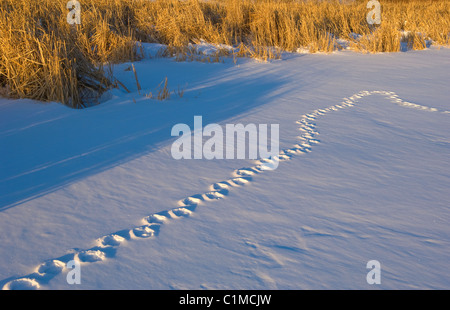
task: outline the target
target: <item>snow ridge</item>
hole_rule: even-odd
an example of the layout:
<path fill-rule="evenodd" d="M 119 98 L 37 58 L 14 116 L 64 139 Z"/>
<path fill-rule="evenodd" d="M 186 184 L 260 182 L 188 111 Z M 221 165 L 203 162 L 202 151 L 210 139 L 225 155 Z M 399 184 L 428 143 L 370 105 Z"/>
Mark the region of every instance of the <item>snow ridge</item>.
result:
<path fill-rule="evenodd" d="M 89 249 L 76 249 L 61 257 L 47 260 L 35 268 L 34 272 L 28 275 L 10 280 L 6 279 L 0 282 L 6 283 L 2 289 L 7 290 L 39 289 L 60 273 L 68 271 L 67 263 L 72 260 L 78 260 L 82 265 L 106 260 L 114 257 L 118 247 L 123 243 L 138 239 L 154 238 L 158 236 L 161 230 L 167 222 L 188 217 L 199 207 L 221 199 L 225 199 L 229 192 L 253 181 L 254 176 L 269 170 L 270 172 L 272 166 L 281 162 L 288 161 L 297 156 L 311 152 L 313 146 L 321 142 L 315 137 L 320 134 L 316 129 L 315 119 L 330 112 L 353 107 L 361 98 L 372 95 L 383 95 L 390 101 L 401 106 L 431 112 L 450 113 L 450 111 L 440 111 L 435 108 L 412 103 L 401 99 L 392 91 L 361 91 L 347 98 L 343 98 L 341 103 L 322 109 L 318 109 L 308 114 L 302 115 L 300 120 L 296 122 L 299 126 L 300 131 L 299 142 L 289 148 L 281 150 L 277 156 L 256 160 L 254 166 L 241 168 L 233 171 L 230 179 L 211 184 L 206 192 L 181 199 L 176 207 L 149 215 L 141 219 L 141 226 L 110 233 L 95 240 L 95 246 Z"/>

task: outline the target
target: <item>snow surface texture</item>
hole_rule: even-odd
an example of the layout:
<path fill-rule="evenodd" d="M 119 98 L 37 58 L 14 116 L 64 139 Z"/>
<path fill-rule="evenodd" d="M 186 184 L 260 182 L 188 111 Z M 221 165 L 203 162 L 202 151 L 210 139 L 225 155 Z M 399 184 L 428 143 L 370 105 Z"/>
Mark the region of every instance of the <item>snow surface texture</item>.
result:
<path fill-rule="evenodd" d="M 382 268 L 382 288 L 449 288 L 450 280 L 446 265 L 449 259 L 448 200 L 449 171 L 447 165 L 449 150 L 448 112 L 445 104 L 440 108 L 405 101 L 391 90 L 363 90 L 327 107 L 312 109 L 295 121 L 297 134 L 291 132 L 289 136 L 296 139 L 293 144 L 285 146 L 275 158 L 259 160 L 234 170 L 228 178 L 218 181 L 210 166 L 201 171 L 192 161 L 184 162 L 188 167 L 175 172 L 178 166 L 161 162 L 165 174 L 172 172 L 188 180 L 197 170 L 199 175 L 210 174 L 200 183 L 215 180 L 195 193 L 177 201 L 167 200 L 168 208 L 145 214 L 136 224 L 109 232 L 88 243 L 89 247 L 75 248 L 63 255 L 44 259 L 26 276 L 10 276 L 0 282 L 4 289 L 167 288 L 289 289 L 302 288 L 367 288 L 365 263 L 372 259 L 380 259 Z M 79 195 L 90 186 L 97 186 L 98 195 L 90 196 L 87 201 L 105 206 L 104 210 L 88 215 L 67 214 L 78 218 L 74 222 L 62 219 L 60 224 L 86 228 L 90 226 L 89 216 L 97 217 L 108 211 L 106 197 L 141 203 L 145 198 L 127 188 L 118 187 L 107 190 L 109 183 L 85 183 L 81 180 L 70 186 L 81 186 L 72 195 Z M 74 258 L 82 263 L 83 284 L 70 286 L 65 281 L 66 263 Z M 148 184 L 159 196 L 170 197 L 170 183 L 159 182 L 158 178 Z M 122 177 L 131 189 L 130 175 L 141 178 L 136 170 L 116 172 L 108 176 L 108 168 L 101 179 Z M 276 159 L 281 166 L 272 172 L 262 169 Z M 91 266 L 98 266 L 100 261 L 112 269 L 97 273 Z M 319 157 L 311 157 L 312 151 L 324 141 Z M 149 255 L 142 247 L 153 246 L 160 252 Z M 11 245 L 1 250 L 3 258 L 12 249 Z M 136 241 L 153 240 L 161 242 L 145 245 Z M 121 163 L 112 169 L 127 169 L 127 163 Z M 112 197 L 114 191 L 123 191 L 124 197 Z M 121 226 L 126 219 L 126 210 L 121 210 Z M 213 210 L 204 217 L 197 214 L 201 210 Z M 129 162 L 139 170 L 139 158 Z M 436 129 L 424 123 L 435 119 Z M 400 107 L 410 108 L 414 112 L 402 113 Z M 57 213 L 58 201 L 50 198 L 54 208 Z M 232 161 L 222 165 L 225 169 L 237 163 Z M 170 157 L 167 146 L 162 148 L 166 157 Z M 416 166 L 422 161 L 429 161 L 430 165 Z M 356 109 L 354 114 L 337 112 Z M 262 180 L 260 187 L 249 186 Z M 332 114 L 339 118 L 326 121 Z M 284 191 L 285 179 L 290 190 Z M 206 245 L 214 250 L 200 250 Z M 429 115 L 442 115 L 437 120 Z M 27 242 L 40 242 L 38 237 Z M 58 194 L 59 189 L 47 196 Z M 388 213 L 395 206 L 398 210 Z M 30 201 L 43 199 L 32 197 Z M 235 207 L 230 208 L 229 199 Z"/>
<path fill-rule="evenodd" d="M 323 109 L 319 109 L 303 116 L 296 122 L 300 125 L 299 129 L 302 133 L 299 138 L 300 142 L 287 149 L 282 150 L 278 156 L 259 160 L 255 166 L 238 169 L 233 172 L 231 179 L 226 180 L 212 184 L 207 192 L 186 197 L 179 202 L 177 207 L 152 214 L 142 219 L 143 225 L 126 230 L 118 231 L 101 237 L 96 241 L 97 245 L 92 248 L 78 251 L 62 258 L 52 259 L 41 264 L 34 273 L 11 281 L 4 285 L 4 289 L 36 288 L 40 288 L 40 282 L 46 283 L 56 274 L 63 271 L 63 267 L 71 260 L 77 260 L 84 263 L 90 263 L 104 260 L 108 257 L 113 257 L 117 247 L 123 242 L 139 238 L 150 238 L 158 235 L 163 224 L 171 220 L 189 216 L 194 212 L 198 205 L 225 198 L 232 189 L 238 188 L 252 181 L 253 176 L 265 171 L 265 164 L 271 164 L 275 161 L 281 162 L 292 159 L 293 156 L 310 152 L 313 145 L 320 142 L 316 137 L 318 133 L 313 122 L 316 118 L 337 110 L 354 106 L 360 98 L 378 93 L 387 96 L 393 103 L 426 111 L 436 112 L 438 109 L 407 102 L 401 99 L 393 92 L 383 91 L 362 91 L 348 98 L 339 104 Z M 448 113 L 447 110 L 441 113 Z"/>

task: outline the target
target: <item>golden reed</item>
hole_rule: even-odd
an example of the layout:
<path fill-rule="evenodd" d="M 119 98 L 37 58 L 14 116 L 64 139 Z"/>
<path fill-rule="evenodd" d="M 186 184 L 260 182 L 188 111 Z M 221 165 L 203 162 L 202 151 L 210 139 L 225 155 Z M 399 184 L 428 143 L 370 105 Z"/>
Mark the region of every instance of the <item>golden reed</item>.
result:
<path fill-rule="evenodd" d="M 81 24 L 69 25 L 67 21 L 67 0 L 0 0 L 0 91 L 10 97 L 30 98 L 45 101 L 58 101 L 75 108 L 81 108 L 114 84 L 104 69 L 105 64 L 138 59 L 140 54 L 135 42 L 157 42 L 167 45 L 171 55 L 178 54 L 177 59 L 188 59 L 188 44 L 202 40 L 241 47 L 235 57 L 243 56 L 266 59 L 279 57 L 281 51 L 295 51 L 300 48 L 315 52 L 331 52 L 342 48 L 340 38 L 354 50 L 364 52 L 400 52 L 401 42 L 410 49 L 423 49 L 429 44 L 448 46 L 450 42 L 450 0 L 380 0 L 382 21 L 377 27 L 366 22 L 368 0 L 327 1 L 311 0 L 155 0 L 78 0 L 81 5 Z"/>

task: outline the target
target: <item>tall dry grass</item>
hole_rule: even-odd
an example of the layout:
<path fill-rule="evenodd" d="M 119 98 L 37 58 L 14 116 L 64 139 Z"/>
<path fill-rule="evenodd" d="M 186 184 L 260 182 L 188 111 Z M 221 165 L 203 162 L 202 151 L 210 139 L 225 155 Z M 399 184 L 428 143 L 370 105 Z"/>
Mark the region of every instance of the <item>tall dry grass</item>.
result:
<path fill-rule="evenodd" d="M 127 11 L 122 1 L 111 1 L 107 0 L 86 2 L 83 7 L 83 22 L 79 25 L 68 25 L 67 20 L 67 1 L 56 0 L 0 0 L 0 87 L 6 88 L 9 96 L 49 101 L 58 101 L 75 108 L 81 108 L 92 102 L 104 91 L 110 87 L 111 81 L 107 78 L 103 65 L 109 62 L 116 62 L 135 59 L 137 55 L 135 39 L 129 20 L 131 11 Z"/>
<path fill-rule="evenodd" d="M 73 26 L 66 23 L 67 9 L 67 0 L 0 0 L 0 88 L 7 89 L 10 96 L 59 101 L 76 108 L 82 107 L 114 84 L 102 68 L 105 64 L 139 59 L 139 51 L 136 47 L 136 41 L 162 43 L 168 46 L 167 55 L 177 55 L 178 60 L 194 59 L 189 44 L 201 40 L 212 43 L 232 45 L 240 48 L 234 57 L 252 57 L 265 60 L 279 57 L 281 51 L 295 51 L 299 48 L 307 49 L 311 52 L 331 52 L 341 48 L 342 39 L 354 50 L 365 52 L 399 52 L 402 44 L 411 49 L 423 49 L 429 44 L 450 45 L 450 0 L 380 0 L 382 12 L 382 23 L 378 26 L 370 26 L 366 21 L 368 0 L 345 1 L 333 0 L 326 1 L 312 0 L 154 0 L 80 0 L 82 12 L 80 25 Z"/>

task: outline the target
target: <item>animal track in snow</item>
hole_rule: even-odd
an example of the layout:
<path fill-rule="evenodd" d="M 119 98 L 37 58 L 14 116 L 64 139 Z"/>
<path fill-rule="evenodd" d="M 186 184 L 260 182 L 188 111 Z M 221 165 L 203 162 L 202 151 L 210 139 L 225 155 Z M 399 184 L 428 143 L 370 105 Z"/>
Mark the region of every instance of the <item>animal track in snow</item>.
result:
<path fill-rule="evenodd" d="M 100 247 L 114 246 L 118 246 L 127 239 L 119 235 L 115 234 L 111 234 L 98 239 L 97 242 Z"/>
<path fill-rule="evenodd" d="M 45 262 L 36 268 L 36 272 L 40 274 L 57 274 L 61 272 L 65 267 L 65 265 L 62 261 L 56 260 L 51 260 L 47 262 Z"/>
<path fill-rule="evenodd" d="M 35 290 L 40 288 L 40 286 L 37 280 L 30 278 L 21 278 L 14 280 L 7 283 L 3 288 L 3 290 Z"/>
<path fill-rule="evenodd" d="M 77 259 L 81 262 L 91 262 L 102 261 L 106 259 L 106 253 L 102 251 L 97 249 L 97 250 L 92 249 L 90 250 L 83 250 L 79 252 L 75 255 L 75 259 Z"/>
<path fill-rule="evenodd" d="M 209 190 L 204 193 L 190 196 L 180 200 L 175 208 L 148 215 L 140 220 L 142 225 L 133 228 L 116 232 L 100 237 L 96 241 L 97 246 L 86 250 L 75 249 L 72 253 L 67 254 L 61 258 L 51 259 L 37 266 L 34 273 L 8 281 L 4 284 L 2 289 L 8 290 L 39 289 L 58 274 L 65 271 L 67 262 L 72 259 L 76 259 L 85 264 L 104 261 L 115 256 L 116 249 L 125 242 L 136 239 L 149 239 L 157 237 L 162 227 L 170 221 L 191 216 L 199 205 L 210 203 L 226 198 L 230 191 L 252 182 L 254 177 L 276 166 L 280 162 L 288 161 L 299 155 L 303 155 L 312 151 L 313 146 L 319 144 L 320 140 L 316 137 L 319 133 L 316 128 L 315 120 L 328 113 L 355 106 L 361 98 L 372 95 L 383 95 L 394 104 L 423 111 L 445 113 L 449 115 L 450 111 L 440 111 L 435 108 L 421 105 L 402 100 L 394 92 L 386 91 L 362 91 L 347 98 L 343 98 L 340 103 L 323 109 L 317 109 L 307 114 L 302 115 L 300 120 L 296 121 L 300 134 L 298 138 L 299 142 L 288 148 L 282 150 L 272 158 L 263 158 L 255 161 L 255 166 L 241 168 L 234 171 L 230 179 L 218 182 L 209 186 Z"/>

